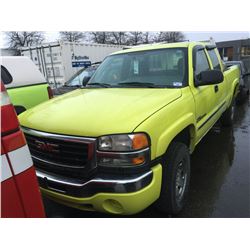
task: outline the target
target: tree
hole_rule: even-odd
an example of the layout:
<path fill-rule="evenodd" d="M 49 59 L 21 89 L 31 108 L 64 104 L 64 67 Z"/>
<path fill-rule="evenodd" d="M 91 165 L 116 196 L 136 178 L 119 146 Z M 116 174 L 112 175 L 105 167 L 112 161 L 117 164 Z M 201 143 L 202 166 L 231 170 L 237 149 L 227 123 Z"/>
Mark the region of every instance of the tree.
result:
<path fill-rule="evenodd" d="M 153 34 L 153 32 L 143 32 L 142 37 L 143 42 L 144 44 L 148 44 L 154 42 L 153 37 L 154 39 Z"/>
<path fill-rule="evenodd" d="M 134 45 L 147 44 L 155 42 L 174 42 L 181 41 L 185 38 L 182 32 L 145 32 L 138 31 L 128 32 L 124 32 L 119 31 L 121 32 L 90 32 L 90 41 L 96 43 L 106 44 L 125 45 L 129 45 L 133 46 Z"/>
<path fill-rule="evenodd" d="M 184 38 L 184 34 L 182 32 L 178 32 L 174 31 L 176 32 L 159 32 L 156 36 L 154 40 L 157 42 L 166 42 L 168 43 L 182 41 Z"/>
<path fill-rule="evenodd" d="M 130 45 L 135 45 L 142 44 L 143 42 L 143 32 L 128 32 L 128 40 L 127 44 Z"/>
<path fill-rule="evenodd" d="M 154 41 L 153 38 L 153 32 L 128 32 L 127 39 L 127 45 L 132 45 L 147 44 L 152 43 Z"/>
<path fill-rule="evenodd" d="M 71 32 L 65 31 L 61 31 L 63 32 L 59 32 L 61 39 L 65 41 L 73 42 L 77 42 L 84 39 L 85 37 L 85 33 L 81 32 L 69 31 Z"/>
<path fill-rule="evenodd" d="M 128 42 L 126 41 L 127 39 L 127 33 L 125 32 L 111 32 L 110 37 L 110 43 L 118 45 L 124 45 Z"/>
<path fill-rule="evenodd" d="M 111 40 L 111 32 L 90 32 L 91 38 L 91 40 L 95 43 L 105 44 L 109 44 L 111 43 L 110 38 Z"/>
<path fill-rule="evenodd" d="M 26 47 L 39 44 L 45 39 L 44 34 L 43 32 L 29 32 L 25 31 L 17 32 L 10 31 L 12 32 L 5 32 L 7 43 L 9 48 L 16 49 L 17 49 L 20 47 Z"/>

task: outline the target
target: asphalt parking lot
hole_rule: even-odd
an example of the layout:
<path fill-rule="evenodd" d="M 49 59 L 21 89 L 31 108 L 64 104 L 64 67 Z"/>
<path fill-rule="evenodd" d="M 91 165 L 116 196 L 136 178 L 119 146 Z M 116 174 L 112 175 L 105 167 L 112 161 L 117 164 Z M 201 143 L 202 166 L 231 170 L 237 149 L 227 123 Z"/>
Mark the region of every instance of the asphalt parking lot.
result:
<path fill-rule="evenodd" d="M 250 138 L 249 134 L 250 130 L 250 101 L 248 100 L 245 104 L 235 107 L 234 128 L 221 128 L 218 124 L 207 134 L 197 147 L 191 158 L 191 182 L 189 200 L 183 211 L 175 217 L 201 218 L 211 217 L 228 218 L 234 217 L 238 218 L 243 217 L 250 217 Z M 44 197 L 43 197 L 47 217 L 81 217 L 85 218 L 92 217 L 118 217 L 112 215 L 96 213 L 97 212 L 86 212 L 64 206 L 56 203 Z M 133 216 L 134 218 L 149 217 L 171 217 L 168 215 L 159 213 L 152 206 L 144 211 Z"/>

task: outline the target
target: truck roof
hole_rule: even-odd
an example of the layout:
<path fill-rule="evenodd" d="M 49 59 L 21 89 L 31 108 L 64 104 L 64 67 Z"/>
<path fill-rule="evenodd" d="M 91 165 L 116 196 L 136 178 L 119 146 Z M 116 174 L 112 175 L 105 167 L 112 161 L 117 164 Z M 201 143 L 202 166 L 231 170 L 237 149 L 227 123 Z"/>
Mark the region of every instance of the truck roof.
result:
<path fill-rule="evenodd" d="M 153 50 L 157 49 L 172 48 L 177 48 L 175 47 L 182 48 L 188 47 L 191 45 L 204 45 L 207 43 L 199 42 L 178 42 L 174 43 L 159 43 L 143 45 L 134 46 L 134 47 L 120 51 L 112 53 L 112 55 L 119 54 L 134 52 L 141 51 Z"/>
<path fill-rule="evenodd" d="M 9 72 L 12 75 L 13 81 L 9 84 L 5 86 L 6 88 L 19 87 L 27 85 L 37 84 L 41 83 L 45 83 L 46 81 L 44 77 L 37 67 L 32 61 L 30 58 L 22 56 L 4 56 L 0 57 L 0 62 Z"/>

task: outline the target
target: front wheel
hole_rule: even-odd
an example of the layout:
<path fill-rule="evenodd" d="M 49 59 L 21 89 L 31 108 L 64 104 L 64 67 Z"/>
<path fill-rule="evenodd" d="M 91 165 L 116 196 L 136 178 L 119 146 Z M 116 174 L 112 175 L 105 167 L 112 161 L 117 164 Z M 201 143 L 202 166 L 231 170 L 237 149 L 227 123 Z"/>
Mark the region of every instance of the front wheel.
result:
<path fill-rule="evenodd" d="M 172 214 L 176 214 L 180 212 L 184 206 L 186 201 L 189 188 L 190 176 L 190 157 L 188 148 L 185 144 L 178 142 L 173 142 L 170 146 L 163 158 L 162 165 L 163 170 L 162 173 L 162 181 L 161 192 L 160 197 L 156 204 L 158 210 L 165 213 Z"/>

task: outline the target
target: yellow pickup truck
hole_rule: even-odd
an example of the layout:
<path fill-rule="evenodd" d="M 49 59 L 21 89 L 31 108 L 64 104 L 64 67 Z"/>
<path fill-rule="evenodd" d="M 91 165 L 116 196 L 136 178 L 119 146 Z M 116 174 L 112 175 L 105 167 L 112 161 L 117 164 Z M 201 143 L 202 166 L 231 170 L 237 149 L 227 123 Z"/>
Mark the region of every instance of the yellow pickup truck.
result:
<path fill-rule="evenodd" d="M 86 86 L 82 88 L 48 101 L 21 114 L 19 118 L 34 161 L 42 193 L 57 202 L 80 209 L 126 215 L 138 213 L 153 203 L 160 210 L 167 213 L 176 214 L 182 209 L 187 199 L 190 176 L 190 156 L 199 142 L 219 119 L 222 125 L 227 126 L 232 125 L 234 99 L 238 92 L 240 71 L 236 65 L 225 69 L 215 46 L 196 42 L 183 42 L 185 43 L 159 44 L 137 47 L 117 52 L 107 57 L 99 67 Z"/>

